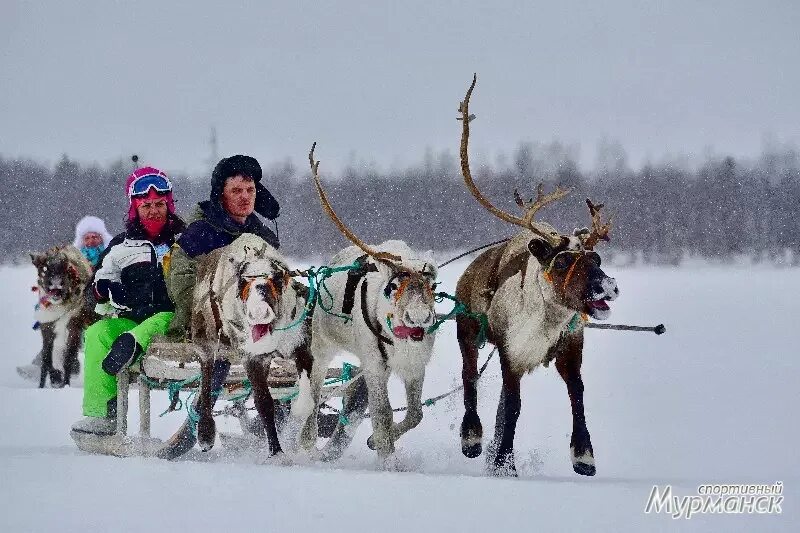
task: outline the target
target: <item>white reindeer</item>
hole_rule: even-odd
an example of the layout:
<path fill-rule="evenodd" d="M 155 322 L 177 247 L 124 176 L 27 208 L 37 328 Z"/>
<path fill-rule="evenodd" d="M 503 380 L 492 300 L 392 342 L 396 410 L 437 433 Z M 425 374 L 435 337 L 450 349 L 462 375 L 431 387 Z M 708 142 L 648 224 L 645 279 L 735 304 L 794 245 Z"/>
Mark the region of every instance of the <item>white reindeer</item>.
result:
<path fill-rule="evenodd" d="M 359 260 L 362 267 L 350 274 L 332 276 L 327 284 L 333 300 L 331 309 L 338 315 L 345 314 L 351 318 L 346 321 L 317 307 L 312 322 L 312 370 L 309 382 L 301 375 L 300 396 L 293 407 L 293 416 L 305 421 L 300 436 L 300 445 L 307 450 L 315 450 L 317 416 L 312 416 L 319 404 L 321 387 L 331 360 L 341 352 L 350 352 L 361 359 L 373 434 L 367 444 L 376 450 L 386 469 L 396 467 L 394 443 L 406 432 L 419 424 L 422 418 L 421 396 L 426 366 L 431 357 L 435 334 L 429 331 L 436 319 L 433 284 L 438 272 L 430 255 L 417 257 L 404 242 L 391 240 L 374 247 L 365 244 L 342 223 L 331 207 L 318 177 L 318 162 L 313 161 L 313 147 L 309 156 L 315 183 L 324 209 L 339 228 L 355 245 L 344 249 L 333 257 L 330 267 L 350 265 Z M 323 450 L 322 459 L 338 458 L 351 439 L 359 420 L 353 406 L 344 406 L 351 419 L 347 425 L 340 424 L 331 440 L 332 446 Z M 386 384 L 393 371 L 405 384 L 407 407 L 405 419 L 395 424 Z"/>

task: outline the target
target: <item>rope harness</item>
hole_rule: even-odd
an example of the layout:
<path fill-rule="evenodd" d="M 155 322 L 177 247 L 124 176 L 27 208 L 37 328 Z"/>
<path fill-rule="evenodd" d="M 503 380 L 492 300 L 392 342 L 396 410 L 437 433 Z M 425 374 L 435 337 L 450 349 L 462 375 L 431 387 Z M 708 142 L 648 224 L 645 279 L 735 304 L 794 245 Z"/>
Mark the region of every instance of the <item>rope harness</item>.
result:
<path fill-rule="evenodd" d="M 544 279 L 550 284 L 554 284 L 552 273 L 556 261 L 559 256 L 563 254 L 570 254 L 575 256 L 567 270 L 567 272 L 561 287 L 562 295 L 566 296 L 567 287 L 572 278 L 577 265 L 581 261 L 585 259 L 588 253 L 594 253 L 583 250 L 579 251 L 564 250 L 558 253 L 552 258 L 547 267 L 543 272 Z M 589 319 L 588 315 L 584 312 L 576 312 L 568 324 L 566 329 L 570 332 L 574 332 L 582 324 L 586 324 Z"/>
<path fill-rule="evenodd" d="M 284 271 L 282 278 L 284 287 L 290 283 L 292 277 L 303 276 L 308 280 L 308 296 L 302 314 L 292 323 L 275 331 L 290 329 L 299 325 L 313 315 L 314 308 L 318 305 L 324 312 L 341 319 L 346 323 L 350 322 L 356 288 L 360 282 L 361 311 L 364 322 L 376 338 L 379 350 L 385 362 L 388 358 L 384 345 L 394 345 L 393 339 L 385 336 L 378 325 L 374 325 L 368 314 L 367 307 L 368 281 L 364 278 L 368 272 L 378 272 L 377 266 L 367 261 L 365 254 L 349 265 L 334 267 L 322 266 L 316 269 L 312 266 L 305 271 Z M 433 295 L 437 304 L 450 299 L 454 304 L 453 310 L 438 319 L 427 329 L 426 333 L 433 333 L 446 321 L 460 315 L 464 315 L 479 322 L 479 332 L 476 339 L 476 347 L 483 348 L 487 340 L 488 320 L 484 314 L 470 312 L 466 306 L 453 296 L 443 292 L 433 293 L 436 284 L 426 286 Z M 184 380 L 170 382 L 167 387 L 170 404 L 160 416 L 186 408 L 188 421 L 194 435 L 200 418 L 191 401 L 199 391 L 193 389 L 184 401 L 180 399 L 180 390 L 199 381 L 203 375 L 198 374 Z M 214 271 L 210 277 L 209 290 L 206 297 L 211 299 L 214 320 L 220 334 L 219 340 L 224 342 L 219 309 L 220 300 L 237 281 L 239 277 L 233 277 L 217 294 L 213 289 Z M 334 311 L 334 298 L 325 281 L 339 272 L 349 272 L 341 314 Z M 227 408 L 213 412 L 214 415 L 229 414 L 240 410 L 252 394 L 252 383 L 247 378 L 237 386 L 228 390 L 244 389 L 239 393 L 225 399 L 241 406 L 231 410 Z M 246 281 L 238 295 L 243 302 L 247 299 L 253 284 L 258 279 L 267 278 L 266 284 L 277 300 L 280 294 L 272 278 L 266 275 L 247 276 Z M 353 365 L 344 362 L 339 378 L 325 379 L 324 386 L 346 384 L 353 379 Z M 406 276 L 398 284 L 393 296 L 395 303 L 399 301 L 413 280 Z M 426 400 L 421 404 L 427 407 L 463 388 L 459 387 L 448 392 Z M 299 395 L 299 385 L 294 385 L 293 391 L 274 401 L 288 403 Z M 159 388 L 162 384 L 142 374 L 140 378 L 153 388 Z M 392 298 L 392 283 L 399 275 L 394 275 L 385 288 L 386 299 Z M 336 408 L 323 404 L 340 415 L 340 422 L 345 425 L 350 421 Z M 222 386 L 211 391 L 212 400 L 218 398 L 224 390 Z M 495 352 L 495 347 L 480 370 L 478 378 L 482 374 Z M 387 326 L 392 332 L 391 315 L 387 317 Z M 393 409 L 397 412 L 404 411 L 408 407 Z"/>

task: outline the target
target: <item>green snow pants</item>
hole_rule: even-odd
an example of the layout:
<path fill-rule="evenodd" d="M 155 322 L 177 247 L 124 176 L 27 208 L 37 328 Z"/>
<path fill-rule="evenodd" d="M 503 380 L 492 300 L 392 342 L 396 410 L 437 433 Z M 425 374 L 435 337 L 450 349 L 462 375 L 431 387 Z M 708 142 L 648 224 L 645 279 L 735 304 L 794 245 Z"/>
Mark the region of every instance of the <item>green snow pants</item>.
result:
<path fill-rule="evenodd" d="M 117 377 L 106 373 L 102 368 L 102 363 L 115 339 L 125 332 L 130 332 L 135 338 L 138 344 L 146 351 L 149 344 L 154 335 L 165 333 L 174 314 L 170 312 L 160 312 L 146 319 L 139 324 L 129 319 L 123 318 L 112 318 L 102 319 L 87 328 L 84 339 L 84 352 L 85 356 L 84 373 L 83 415 L 91 417 L 108 417 L 108 402 L 117 396 Z"/>

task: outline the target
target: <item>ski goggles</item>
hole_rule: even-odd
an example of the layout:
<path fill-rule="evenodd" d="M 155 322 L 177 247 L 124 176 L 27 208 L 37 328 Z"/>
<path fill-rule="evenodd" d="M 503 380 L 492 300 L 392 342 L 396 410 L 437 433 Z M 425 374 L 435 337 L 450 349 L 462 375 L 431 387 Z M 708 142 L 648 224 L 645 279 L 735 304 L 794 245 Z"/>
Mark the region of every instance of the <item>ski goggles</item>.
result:
<path fill-rule="evenodd" d="M 138 178 L 132 182 L 129 188 L 129 197 L 136 197 L 147 196 L 151 188 L 160 194 L 165 194 L 172 191 L 172 185 L 168 178 L 165 176 L 157 174 L 148 174 Z"/>

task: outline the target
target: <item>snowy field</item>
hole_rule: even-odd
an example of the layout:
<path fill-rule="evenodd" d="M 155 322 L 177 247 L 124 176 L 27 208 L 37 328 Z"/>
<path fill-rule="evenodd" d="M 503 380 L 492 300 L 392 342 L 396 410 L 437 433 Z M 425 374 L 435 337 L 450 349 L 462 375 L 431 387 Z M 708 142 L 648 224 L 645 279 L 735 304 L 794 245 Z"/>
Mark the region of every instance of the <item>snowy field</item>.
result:
<path fill-rule="evenodd" d="M 40 390 L 16 376 L 15 366 L 29 362 L 40 346 L 39 333 L 31 330 L 33 267 L 0 267 L 0 337 L 4 341 L 0 371 L 0 503 L 0 531 L 20 531 L 362 531 L 616 531 L 799 531 L 800 465 L 795 447 L 800 437 L 796 427 L 800 368 L 796 307 L 800 286 L 800 270 L 706 266 L 678 269 L 608 268 L 622 289 L 608 322 L 667 326 L 667 335 L 587 330 L 584 371 L 586 413 L 597 462 L 597 477 L 585 478 L 573 473 L 569 458 L 570 409 L 565 387 L 554 368 L 541 369 L 523 379 L 523 402 L 516 442 L 519 479 L 486 478 L 482 460 L 462 457 L 457 430 L 463 413 L 460 393 L 427 409 L 422 424 L 400 440 L 397 451 L 408 472 L 388 473 L 377 470 L 375 456 L 366 446 L 369 424 L 363 423 L 353 444 L 337 464 L 264 465 L 254 456 L 228 456 L 219 445 L 207 455 L 196 449 L 180 461 L 94 456 L 78 452 L 67 433 L 71 424 L 80 417 L 81 389 Z M 776 483 L 785 484 L 782 515 L 697 515 L 688 521 L 643 512 L 652 486 L 671 484 L 675 495 L 697 495 L 697 486 L 706 483 Z M 460 380 L 460 359 L 453 324 L 441 328 L 424 392 L 426 398 L 451 389 Z M 491 434 L 499 391 L 499 363 L 494 359 L 480 383 L 479 402 L 485 434 Z M 165 438 L 181 423 L 182 413 L 154 419 L 154 435 Z M 442 269 L 442 289 L 452 292 L 464 261 Z M 166 393 L 154 393 L 154 414 L 166 408 Z M 399 385 L 392 383 L 394 405 L 404 404 Z M 223 419 L 217 428 L 234 430 L 235 422 Z M 138 427 L 134 408 L 129 427 Z"/>

